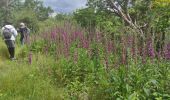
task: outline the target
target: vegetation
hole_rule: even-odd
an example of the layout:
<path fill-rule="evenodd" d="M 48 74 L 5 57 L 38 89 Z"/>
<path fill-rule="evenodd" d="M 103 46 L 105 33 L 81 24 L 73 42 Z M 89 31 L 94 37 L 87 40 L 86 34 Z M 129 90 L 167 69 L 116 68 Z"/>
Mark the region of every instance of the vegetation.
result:
<path fill-rule="evenodd" d="M 170 12 L 169 14 L 170 5 L 168 1 L 163 2 L 158 0 L 131 0 L 131 2 L 126 2 L 129 0 L 121 0 L 117 3 L 113 2 L 113 0 L 88 0 L 87 8 L 80 9 L 69 15 L 63 14 L 58 14 L 55 18 L 50 18 L 49 15 L 52 11 L 49 7 L 47 8 L 42 5 L 42 2 L 35 0 L 27 0 L 27 2 L 21 2 L 14 0 L 13 5 L 20 5 L 18 6 L 9 6 L 10 8 L 14 7 L 12 12 L 7 15 L 4 13 L 0 13 L 1 25 L 6 18 L 5 16 L 13 16 L 7 20 L 11 20 L 17 28 L 19 22 L 24 22 L 31 28 L 32 32 L 29 40 L 23 48 L 19 44 L 19 37 L 17 40 L 16 55 L 18 59 L 14 62 L 8 61 L 8 53 L 2 40 L 0 40 L 0 81 L 0 100 L 21 100 L 25 99 L 38 100 L 95 100 L 170 100 L 170 33 Z M 7 11 L 7 9 L 1 9 L 0 12 Z M 5 3 L 6 2 L 2 0 L 0 4 Z"/>

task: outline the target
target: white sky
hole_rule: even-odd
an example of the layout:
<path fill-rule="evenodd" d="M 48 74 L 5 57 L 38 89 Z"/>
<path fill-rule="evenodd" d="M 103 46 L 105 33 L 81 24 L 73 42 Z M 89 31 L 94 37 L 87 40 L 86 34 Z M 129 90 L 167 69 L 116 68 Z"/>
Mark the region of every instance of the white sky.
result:
<path fill-rule="evenodd" d="M 85 7 L 85 5 L 87 1 L 88 0 L 44 0 L 44 5 L 46 6 L 50 6 L 54 11 L 59 12 L 69 13 L 79 8 L 81 8 Z"/>

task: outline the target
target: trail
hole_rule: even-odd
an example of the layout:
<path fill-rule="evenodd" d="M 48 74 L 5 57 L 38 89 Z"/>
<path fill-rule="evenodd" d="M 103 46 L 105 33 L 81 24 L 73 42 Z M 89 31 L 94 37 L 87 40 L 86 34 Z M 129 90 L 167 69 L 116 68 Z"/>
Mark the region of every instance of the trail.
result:
<path fill-rule="evenodd" d="M 16 56 L 17 60 L 13 61 L 10 60 L 9 57 L 8 49 L 7 49 L 6 45 L 2 39 L 0 39 L 0 81 L 0 100 L 26 100 L 24 99 L 29 97 L 24 97 L 24 94 L 21 94 L 26 92 L 26 91 L 30 91 L 26 94 L 31 94 L 33 90 L 28 90 L 30 86 L 31 87 L 34 87 L 34 79 L 32 79 L 28 80 L 28 79 L 24 77 L 26 76 L 28 77 L 33 74 L 32 73 L 34 69 L 33 67 L 29 66 L 27 62 L 24 60 L 24 56 L 21 56 L 24 50 L 25 46 L 21 47 L 17 41 L 15 51 L 15 58 Z M 22 98 L 22 99 L 20 98 L 21 96 Z M 22 87 L 17 87 L 20 86 Z M 15 94 L 16 96 L 13 95 Z"/>
<path fill-rule="evenodd" d="M 4 63 L 8 61 L 8 52 L 5 44 L 3 40 L 1 38 L 0 41 L 0 67 L 3 67 Z"/>
<path fill-rule="evenodd" d="M 5 43 L 1 38 L 0 41 L 0 72 L 1 78 L 3 74 L 3 76 L 6 75 L 7 75 L 13 66 L 14 62 L 15 63 L 17 62 L 10 61 L 7 47 L 6 47 Z"/>
<path fill-rule="evenodd" d="M 9 55 L 8 50 L 6 46 L 4 41 L 1 39 L 0 40 L 0 75 L 1 75 L 3 74 L 1 73 L 6 74 L 4 73 L 9 74 L 9 72 L 15 68 L 16 69 L 15 67 L 17 66 L 15 65 L 19 66 L 25 63 L 23 62 L 25 61 L 18 63 L 18 61 L 12 61 L 9 59 Z M 19 57 L 20 60 L 24 58 L 20 58 L 23 56 L 18 57 L 22 51 L 22 47 L 18 46 L 18 44 L 16 44 L 15 53 L 16 58 L 18 59 Z"/>

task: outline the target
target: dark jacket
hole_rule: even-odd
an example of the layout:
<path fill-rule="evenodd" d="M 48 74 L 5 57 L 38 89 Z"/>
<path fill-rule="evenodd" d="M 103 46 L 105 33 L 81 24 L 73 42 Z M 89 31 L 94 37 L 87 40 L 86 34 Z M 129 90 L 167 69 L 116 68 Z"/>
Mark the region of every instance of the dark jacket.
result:
<path fill-rule="evenodd" d="M 21 34 L 21 37 L 24 37 L 29 35 L 30 33 L 30 29 L 26 27 L 22 28 L 19 28 L 18 32 Z"/>

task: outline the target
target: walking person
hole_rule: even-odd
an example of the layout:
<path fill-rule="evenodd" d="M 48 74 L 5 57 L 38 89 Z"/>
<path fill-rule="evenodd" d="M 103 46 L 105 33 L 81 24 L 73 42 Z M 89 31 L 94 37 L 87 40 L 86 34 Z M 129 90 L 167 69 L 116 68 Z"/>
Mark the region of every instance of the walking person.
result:
<path fill-rule="evenodd" d="M 20 34 L 20 39 L 21 45 L 24 45 L 27 41 L 28 43 L 29 38 L 30 30 L 24 23 L 20 23 L 20 27 L 18 31 Z"/>
<path fill-rule="evenodd" d="M 1 34 L 2 32 L 2 37 L 5 42 L 6 45 L 8 49 L 10 55 L 10 59 L 13 60 L 17 59 L 15 57 L 15 39 L 18 34 L 16 30 L 13 25 L 9 22 L 6 22 L 4 26 L 3 25 L 2 30 Z"/>

